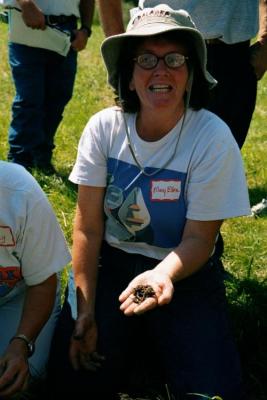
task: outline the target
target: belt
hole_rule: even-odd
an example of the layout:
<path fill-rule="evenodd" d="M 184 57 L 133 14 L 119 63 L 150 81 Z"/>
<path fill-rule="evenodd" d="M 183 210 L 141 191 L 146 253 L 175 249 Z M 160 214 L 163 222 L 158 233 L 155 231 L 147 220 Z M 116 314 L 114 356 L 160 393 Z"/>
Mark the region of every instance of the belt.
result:
<path fill-rule="evenodd" d="M 205 41 L 207 45 L 221 44 L 223 43 L 219 38 L 215 38 L 213 39 L 206 39 Z"/>
<path fill-rule="evenodd" d="M 74 22 L 77 21 L 77 17 L 74 15 L 67 16 L 65 15 L 46 15 L 45 18 L 46 24 L 49 25 L 53 25 L 62 24 L 70 22 Z"/>

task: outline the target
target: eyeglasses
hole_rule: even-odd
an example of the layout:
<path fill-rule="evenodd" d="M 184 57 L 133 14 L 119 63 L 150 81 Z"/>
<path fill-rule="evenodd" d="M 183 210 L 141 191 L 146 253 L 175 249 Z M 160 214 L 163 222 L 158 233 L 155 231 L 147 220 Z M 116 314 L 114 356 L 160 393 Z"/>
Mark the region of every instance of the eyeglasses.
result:
<path fill-rule="evenodd" d="M 176 52 L 172 52 L 167 54 L 166 54 L 162 57 L 156 56 L 155 54 L 149 53 L 145 53 L 140 55 L 133 59 L 141 68 L 148 70 L 155 68 L 160 60 L 162 59 L 167 67 L 172 69 L 176 69 L 182 66 L 188 58 L 188 57 Z"/>

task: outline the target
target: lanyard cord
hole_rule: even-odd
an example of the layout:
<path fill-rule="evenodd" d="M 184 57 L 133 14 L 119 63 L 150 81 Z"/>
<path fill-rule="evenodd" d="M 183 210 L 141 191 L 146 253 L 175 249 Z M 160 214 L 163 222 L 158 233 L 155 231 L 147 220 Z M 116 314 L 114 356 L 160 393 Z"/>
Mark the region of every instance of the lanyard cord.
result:
<path fill-rule="evenodd" d="M 149 177 L 155 175 L 164 169 L 174 158 L 175 157 L 178 145 L 181 135 L 185 120 L 186 112 L 186 110 L 185 110 L 182 121 L 180 129 L 173 152 L 171 156 L 161 167 L 150 173 L 146 172 L 145 169 L 147 167 L 143 167 L 139 161 L 134 151 L 134 149 L 130 139 L 130 136 L 127 123 L 124 112 L 122 113 L 126 132 L 127 139 L 127 143 L 132 156 L 136 164 L 140 170 L 143 174 Z"/>

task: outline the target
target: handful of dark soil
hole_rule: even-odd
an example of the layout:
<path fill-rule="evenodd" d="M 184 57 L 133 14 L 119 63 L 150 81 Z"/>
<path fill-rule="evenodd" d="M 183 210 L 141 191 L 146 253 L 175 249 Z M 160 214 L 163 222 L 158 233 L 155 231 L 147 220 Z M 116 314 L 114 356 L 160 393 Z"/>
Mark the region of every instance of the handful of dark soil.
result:
<path fill-rule="evenodd" d="M 146 298 L 153 297 L 156 295 L 154 289 L 149 285 L 139 285 L 134 288 L 134 292 L 133 293 L 134 297 L 133 301 L 138 304 L 142 303 Z"/>

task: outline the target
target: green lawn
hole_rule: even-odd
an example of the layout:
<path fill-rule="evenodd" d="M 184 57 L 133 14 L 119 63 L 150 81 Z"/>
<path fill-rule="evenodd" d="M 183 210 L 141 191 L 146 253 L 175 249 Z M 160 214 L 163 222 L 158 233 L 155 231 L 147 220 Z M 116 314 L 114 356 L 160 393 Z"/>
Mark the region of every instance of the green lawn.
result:
<path fill-rule="evenodd" d="M 267 275 L 267 212 L 258 218 L 250 217 L 237 218 L 225 222 L 222 229 L 225 245 L 224 263 L 230 279 L 226 282 L 234 328 L 244 367 L 245 375 L 251 394 L 251 400 L 267 400 L 267 293 L 266 289 Z M 33 173 L 48 196 L 52 204 L 71 247 L 71 240 L 72 224 L 76 198 L 76 189 L 67 179 L 75 160 L 78 141 L 82 131 L 89 117 L 94 113 L 102 108 L 113 104 L 113 95 L 106 83 L 106 73 L 100 57 L 99 47 L 103 38 L 103 34 L 96 17 L 93 29 L 93 34 L 88 44 L 87 49 L 79 54 L 79 67 L 73 97 L 65 110 L 64 118 L 58 130 L 56 138 L 56 147 L 53 161 L 59 176 L 48 177 L 39 173 Z M 259 202 L 263 197 L 267 197 L 267 75 L 259 82 L 257 105 L 247 140 L 242 150 L 250 197 L 252 205 Z M 6 160 L 7 146 L 7 132 L 10 119 L 10 109 L 14 91 L 7 62 L 7 26 L 0 23 L 0 69 L 1 73 L 0 82 L 1 93 L 0 112 L 0 157 Z M 63 277 L 64 282 L 66 278 L 66 272 Z"/>

